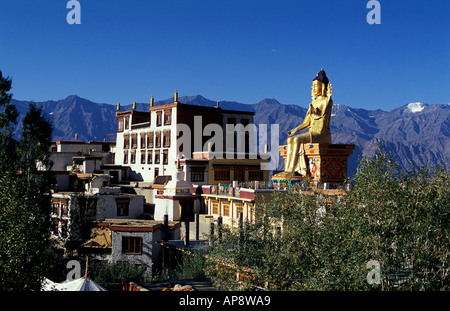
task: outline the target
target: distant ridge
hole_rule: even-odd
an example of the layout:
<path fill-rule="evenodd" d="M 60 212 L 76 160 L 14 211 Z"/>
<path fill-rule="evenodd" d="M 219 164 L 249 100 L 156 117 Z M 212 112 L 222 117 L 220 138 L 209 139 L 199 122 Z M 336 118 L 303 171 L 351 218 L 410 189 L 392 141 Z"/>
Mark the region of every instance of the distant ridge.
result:
<path fill-rule="evenodd" d="M 356 168 L 358 157 L 373 154 L 376 140 L 380 139 L 386 142 L 386 146 L 393 156 L 398 158 L 403 167 L 408 168 L 411 162 L 418 166 L 442 163 L 448 167 L 450 163 L 450 105 L 431 105 L 419 102 L 405 104 L 390 111 L 355 108 L 336 103 L 333 105 L 331 126 L 332 138 L 332 143 L 350 143 L 356 145 L 354 153 L 350 158 L 349 162 L 350 171 Z M 117 131 L 117 122 L 115 117 L 116 105 L 93 102 L 75 95 L 71 95 L 64 99 L 38 102 L 46 113 L 51 116 L 54 127 L 54 141 L 61 140 L 73 140 L 77 133 L 79 140 L 88 141 L 102 141 L 106 139 Z M 287 131 L 301 124 L 307 111 L 306 106 L 288 105 L 280 103 L 275 99 L 266 98 L 255 104 L 251 105 L 228 101 L 219 101 L 221 109 L 226 109 L 255 112 L 255 124 L 279 124 L 279 145 L 286 144 Z M 217 102 L 208 99 L 200 95 L 179 97 L 179 101 L 188 104 L 204 106 L 216 106 Z M 17 127 L 14 133 L 14 138 L 19 139 L 18 135 L 21 131 L 21 121 L 27 111 L 30 101 L 23 101 L 12 99 L 20 114 Z M 148 111 L 150 103 L 136 103 L 136 109 L 142 111 Z M 156 106 L 174 102 L 172 98 L 155 102 Z M 121 111 L 132 109 L 132 104 L 122 106 Z M 280 170 L 283 164 L 280 158 Z"/>

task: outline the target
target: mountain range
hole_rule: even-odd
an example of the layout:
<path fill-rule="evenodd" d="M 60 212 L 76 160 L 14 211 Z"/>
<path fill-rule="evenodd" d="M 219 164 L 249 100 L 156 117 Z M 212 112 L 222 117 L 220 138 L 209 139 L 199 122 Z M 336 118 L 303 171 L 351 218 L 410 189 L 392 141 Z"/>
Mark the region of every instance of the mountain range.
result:
<path fill-rule="evenodd" d="M 349 173 L 355 170 L 359 157 L 373 154 L 377 140 L 385 141 L 385 148 L 397 159 L 404 168 L 408 168 L 411 162 L 418 166 L 445 164 L 447 168 L 450 163 L 450 104 L 444 105 L 435 104 L 431 105 L 419 102 L 409 103 L 389 111 L 377 110 L 369 110 L 338 104 L 333 105 L 331 124 L 332 143 L 355 144 L 355 150 L 349 161 Z M 64 140 L 73 140 L 76 133 L 81 141 L 94 141 L 113 140 L 117 131 L 117 122 L 115 117 L 116 105 L 93 102 L 75 95 L 71 95 L 64 99 L 55 101 L 37 102 L 50 117 L 54 125 L 53 141 Z M 275 99 L 265 99 L 252 105 L 228 101 L 222 101 L 218 104 L 224 109 L 251 111 L 255 112 L 254 123 L 259 124 L 279 124 L 279 145 L 286 144 L 287 132 L 302 123 L 308 108 L 296 105 L 287 105 L 280 103 Z M 21 131 L 21 122 L 26 113 L 30 102 L 12 99 L 19 112 L 18 122 L 13 137 L 19 140 Z M 179 101 L 183 103 L 204 106 L 216 106 L 217 102 L 208 99 L 200 95 L 179 97 Z M 136 103 L 136 110 L 148 111 L 149 103 Z M 173 102 L 173 98 L 154 102 L 156 106 Z M 131 109 L 132 104 L 120 107 L 122 111 Z M 279 169 L 283 167 L 281 157 Z"/>

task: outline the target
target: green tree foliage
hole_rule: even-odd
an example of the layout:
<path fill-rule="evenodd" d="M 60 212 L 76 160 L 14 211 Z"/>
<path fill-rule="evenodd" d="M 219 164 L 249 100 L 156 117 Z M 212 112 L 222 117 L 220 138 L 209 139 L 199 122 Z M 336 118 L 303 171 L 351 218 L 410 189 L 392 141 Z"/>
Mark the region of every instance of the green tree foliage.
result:
<path fill-rule="evenodd" d="M 336 198 L 332 205 L 326 204 L 326 197 L 320 193 L 290 191 L 282 194 L 276 194 L 270 202 L 259 206 L 258 218 L 254 224 L 245 224 L 242 229 L 223 229 L 221 242 L 216 244 L 208 259 L 208 273 L 214 276 L 216 286 L 223 289 L 249 289 L 260 286 L 275 290 L 449 290 L 450 266 L 450 240 L 449 229 L 450 195 L 449 174 L 442 167 L 413 169 L 407 172 L 401 170 L 395 161 L 380 147 L 375 156 L 361 160 L 353 182 L 353 188 L 344 195 Z M 367 263 L 371 260 L 377 260 L 381 266 L 380 284 L 369 284 Z"/>
<path fill-rule="evenodd" d="M 50 155 L 49 151 L 51 146 L 52 129 L 51 122 L 47 115 L 44 114 L 42 107 L 38 107 L 35 103 L 31 103 L 23 120 L 22 137 L 18 147 L 19 161 L 19 166 L 23 173 L 29 176 L 45 176 L 45 174 L 41 174 L 40 172 L 49 170 L 51 166 L 50 159 Z M 38 169 L 37 162 L 39 162 L 39 174 Z"/>
<path fill-rule="evenodd" d="M 122 279 L 126 278 L 131 281 L 138 282 L 136 283 L 147 281 L 144 267 L 137 266 L 131 262 L 125 261 L 118 261 L 113 263 L 109 263 L 105 261 L 89 261 L 88 276 L 109 290 L 116 291 L 121 290 L 122 286 Z"/>
<path fill-rule="evenodd" d="M 0 72 L 0 171 L 11 170 L 11 161 L 9 161 L 9 157 L 14 151 L 14 142 L 11 138 L 14 125 L 15 126 L 18 115 L 16 107 L 10 103 L 12 95 L 8 93 L 11 89 L 11 85 L 12 83 L 11 79 L 7 77 L 3 77 L 1 69 Z"/>
<path fill-rule="evenodd" d="M 197 253 L 193 253 L 191 254 L 187 253 L 182 255 L 181 262 L 178 267 L 176 275 L 176 279 L 190 279 L 201 278 L 205 277 L 206 260 L 203 254 Z"/>
<path fill-rule="evenodd" d="M 50 122 L 39 107 L 31 103 L 29 109 L 22 123 L 23 127 L 22 137 L 17 145 L 17 149 L 12 152 L 3 153 L 0 157 L 0 182 L 2 186 L 0 190 L 0 290 L 40 290 L 40 281 L 51 267 L 52 256 L 49 237 L 50 233 L 50 180 L 49 169 L 51 164 L 49 160 L 49 152 L 52 130 Z M 0 86 L 2 90 L 0 94 L 0 103 L 3 108 L 0 112 L 2 144 L 11 139 L 11 129 L 16 120 L 17 112 L 14 106 L 10 104 L 11 95 L 6 93 L 11 87 L 10 79 L 1 78 Z M 39 162 L 43 165 L 39 171 L 36 166 Z"/>

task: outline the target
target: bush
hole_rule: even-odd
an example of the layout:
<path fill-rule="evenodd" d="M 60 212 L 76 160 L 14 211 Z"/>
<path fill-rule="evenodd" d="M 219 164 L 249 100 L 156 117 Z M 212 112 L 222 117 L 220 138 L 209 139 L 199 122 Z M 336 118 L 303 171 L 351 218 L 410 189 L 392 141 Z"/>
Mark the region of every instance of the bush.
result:
<path fill-rule="evenodd" d="M 196 253 L 191 254 L 183 254 L 181 261 L 178 267 L 177 278 L 180 279 L 189 279 L 202 278 L 206 276 L 205 271 L 206 264 L 206 260 L 203 255 Z"/>
<path fill-rule="evenodd" d="M 254 224 L 248 224 L 241 230 L 224 229 L 222 242 L 215 247 L 209 257 L 209 272 L 214 274 L 215 285 L 225 289 L 251 289 L 256 285 L 275 290 L 449 290 L 450 228 L 449 220 L 450 204 L 450 174 L 441 167 L 427 168 L 414 168 L 408 172 L 401 170 L 396 162 L 380 148 L 375 155 L 361 160 L 353 181 L 353 187 L 345 195 L 338 197 L 332 206 L 327 205 L 324 196 L 317 192 L 312 195 L 294 191 L 274 195 L 273 199 L 267 204 L 259 205 L 257 212 L 258 218 Z M 381 266 L 380 284 L 369 284 L 367 280 L 368 272 L 367 263 L 371 260 L 377 260 Z M 239 281 L 235 280 L 239 273 Z"/>
<path fill-rule="evenodd" d="M 131 281 L 138 283 L 147 281 L 146 271 L 144 267 L 138 266 L 134 264 L 127 261 L 118 261 L 114 263 L 110 263 L 106 261 L 89 261 L 88 270 L 88 277 L 89 277 L 102 286 L 106 288 L 111 291 L 117 291 L 122 289 L 122 279 L 126 278 Z"/>

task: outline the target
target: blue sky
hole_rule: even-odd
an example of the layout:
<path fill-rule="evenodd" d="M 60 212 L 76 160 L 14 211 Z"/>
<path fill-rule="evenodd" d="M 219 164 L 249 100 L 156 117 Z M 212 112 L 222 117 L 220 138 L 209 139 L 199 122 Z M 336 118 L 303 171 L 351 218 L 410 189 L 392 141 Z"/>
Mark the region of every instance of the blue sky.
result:
<path fill-rule="evenodd" d="M 416 100 L 430 104 L 450 104 L 450 21 L 450 0 L 381 0 L 381 25 L 369 25 L 366 20 L 368 0 L 281 1 L 251 0 L 187 0 L 131 1 L 81 0 L 81 25 L 70 25 L 66 22 L 67 0 L 0 0 L 0 71 L 13 79 L 13 95 L 15 99 L 40 101 L 62 99 L 73 94 L 101 103 L 115 103 L 149 102 L 152 95 L 157 100 L 171 98 L 176 88 L 180 96 L 200 94 L 212 100 L 225 100 L 254 104 L 265 98 L 274 98 L 284 104 L 295 104 L 307 107 L 310 100 L 311 81 L 323 67 L 333 85 L 334 104 L 343 104 L 358 108 L 390 110 Z"/>

